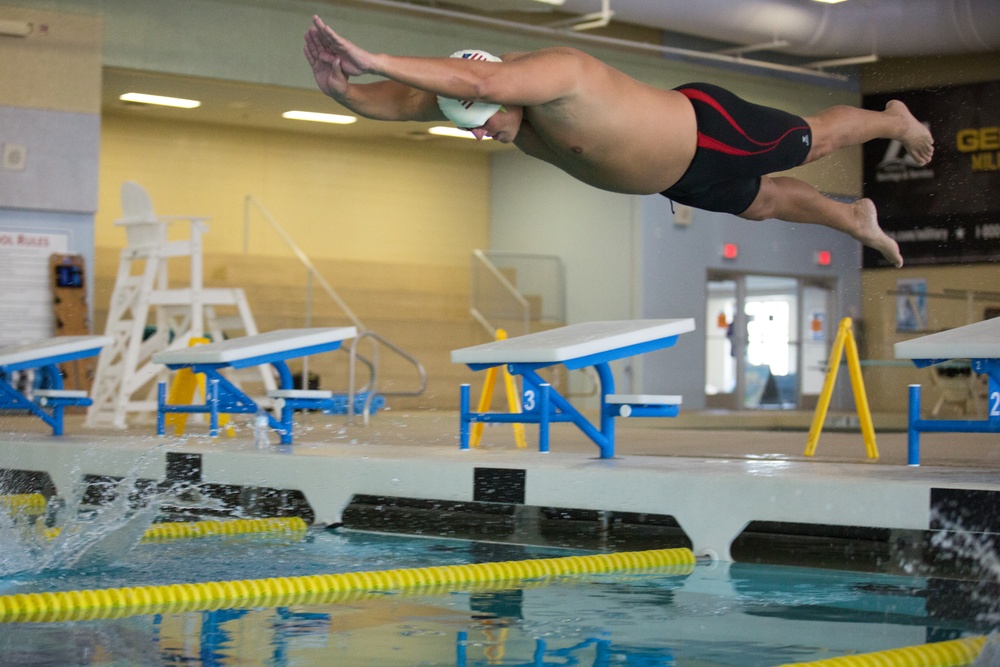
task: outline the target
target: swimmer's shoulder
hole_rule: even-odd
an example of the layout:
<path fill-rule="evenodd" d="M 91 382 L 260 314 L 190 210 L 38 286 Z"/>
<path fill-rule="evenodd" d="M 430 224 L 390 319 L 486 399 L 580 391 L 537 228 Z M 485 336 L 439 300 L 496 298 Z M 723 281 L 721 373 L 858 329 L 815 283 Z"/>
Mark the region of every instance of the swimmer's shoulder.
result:
<path fill-rule="evenodd" d="M 527 59 L 559 58 L 563 59 L 572 58 L 583 60 L 597 60 L 583 51 L 571 47 L 559 46 L 555 47 L 547 47 L 531 51 L 520 51 L 508 52 L 501 55 L 501 60 L 505 62 L 514 62 Z"/>

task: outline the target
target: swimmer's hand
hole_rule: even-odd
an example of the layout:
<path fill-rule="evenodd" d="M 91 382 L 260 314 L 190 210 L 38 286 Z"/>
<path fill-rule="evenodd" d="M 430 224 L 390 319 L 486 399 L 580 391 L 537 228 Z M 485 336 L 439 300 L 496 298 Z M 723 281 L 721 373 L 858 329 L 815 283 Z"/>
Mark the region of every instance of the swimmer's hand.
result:
<path fill-rule="evenodd" d="M 345 57 L 348 47 L 354 46 L 343 40 L 318 18 L 314 16 L 314 22 L 305 35 L 304 54 L 312 69 L 317 84 L 321 91 L 335 99 L 341 99 L 346 95 L 349 84 L 349 77 L 362 73 L 359 66 Z"/>
<path fill-rule="evenodd" d="M 338 89 L 343 88 L 347 78 L 372 71 L 374 58 L 370 53 L 341 37 L 321 20 L 318 16 L 313 16 L 313 24 L 305 35 L 305 54 L 317 77 L 317 82 L 323 90 L 324 83 Z M 325 80 L 322 84 L 319 75 Z"/>
<path fill-rule="evenodd" d="M 306 39 L 307 43 L 304 52 L 307 60 L 312 68 L 315 80 L 320 90 L 327 95 L 335 99 L 342 99 L 347 92 L 348 84 L 348 77 L 343 71 L 338 58 L 325 55 L 322 51 L 317 51 L 310 41 L 310 36 L 307 32 Z"/>

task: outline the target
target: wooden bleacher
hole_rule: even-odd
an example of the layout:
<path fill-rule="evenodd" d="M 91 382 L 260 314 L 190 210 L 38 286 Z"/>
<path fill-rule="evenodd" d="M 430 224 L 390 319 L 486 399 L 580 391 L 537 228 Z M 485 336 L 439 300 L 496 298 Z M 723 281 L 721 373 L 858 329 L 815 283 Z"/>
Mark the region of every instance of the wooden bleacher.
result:
<path fill-rule="evenodd" d="M 460 384 L 477 381 L 474 372 L 450 362 L 451 350 L 487 342 L 490 338 L 468 315 L 468 266 L 417 265 L 340 260 L 313 260 L 319 270 L 366 325 L 420 360 L 428 374 L 428 388 L 420 398 L 393 397 L 389 403 L 396 409 L 455 409 Z M 244 290 L 260 331 L 305 326 L 305 271 L 294 258 L 206 252 L 203 257 L 205 286 L 238 286 Z M 103 330 L 118 261 L 118 249 L 97 248 L 95 266 L 95 331 Z M 348 355 L 338 352 L 309 359 L 309 372 L 320 375 L 322 388 L 341 392 L 348 384 Z M 381 356 L 382 390 L 415 389 L 417 381 L 411 366 L 384 352 Z M 319 289 L 315 289 L 311 327 L 345 326 L 349 324 L 333 303 Z M 362 342 L 358 352 L 368 357 L 372 346 Z M 359 370 L 359 383 L 367 380 L 363 370 Z M 177 270 L 180 281 L 184 268 L 180 262 Z M 291 372 L 298 373 L 301 367 L 292 363 Z"/>

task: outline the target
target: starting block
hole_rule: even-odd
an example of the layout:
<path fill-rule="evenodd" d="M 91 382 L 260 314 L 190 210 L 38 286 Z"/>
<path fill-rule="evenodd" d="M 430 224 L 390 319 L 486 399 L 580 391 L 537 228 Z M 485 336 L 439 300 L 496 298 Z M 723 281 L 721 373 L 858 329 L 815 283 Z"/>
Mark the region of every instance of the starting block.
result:
<path fill-rule="evenodd" d="M 539 452 L 549 451 L 549 425 L 553 422 L 571 422 L 578 426 L 599 448 L 601 458 L 613 458 L 615 443 L 615 417 L 674 417 L 679 413 L 680 396 L 668 396 L 616 394 L 609 362 L 673 346 L 681 334 L 694 330 L 694 320 L 689 318 L 668 320 L 636 320 L 587 322 L 453 351 L 450 357 L 454 363 L 465 363 L 474 371 L 504 366 L 513 374 L 523 376 L 522 404 L 524 412 L 518 413 L 473 412 L 470 408 L 469 384 L 462 384 L 460 398 L 460 449 L 469 449 L 470 423 L 539 423 Z M 559 363 L 571 370 L 594 366 L 600 380 L 600 426 L 596 427 L 566 399 L 540 377 L 536 371 Z"/>
<path fill-rule="evenodd" d="M 988 376 L 988 398 L 987 419 L 981 420 L 921 419 L 921 386 L 917 384 L 909 386 L 908 427 L 908 465 L 917 466 L 920 461 L 920 432 L 1000 433 L 1000 317 L 894 344 L 895 358 L 911 360 L 918 369 L 957 359 L 969 359 L 972 371 Z"/>
<path fill-rule="evenodd" d="M 4 375 L 0 383 L 0 409 L 25 410 L 35 415 L 51 427 L 55 436 L 63 435 L 63 408 L 70 406 L 89 406 L 92 402 L 85 391 L 64 389 L 58 364 L 99 355 L 103 347 L 111 343 L 113 339 L 109 336 L 80 335 L 55 337 L 33 343 L 0 347 L 0 374 Z M 16 388 L 10 381 L 11 372 L 33 370 L 44 375 L 47 387 L 30 392 L 31 397 Z"/>
<path fill-rule="evenodd" d="M 161 384 L 158 391 L 157 432 L 163 436 L 165 429 L 165 414 L 170 413 L 202 413 L 210 415 L 210 436 L 218 435 L 220 413 L 256 414 L 261 410 L 257 402 L 223 376 L 220 371 L 229 368 L 237 369 L 270 364 L 278 372 L 280 389 L 270 393 L 280 404 L 278 418 L 267 412 L 268 425 L 279 433 L 282 444 L 292 444 L 294 409 L 332 410 L 336 407 L 333 393 L 294 389 L 292 375 L 285 362 L 290 359 L 313 355 L 338 349 L 342 342 L 358 335 L 355 327 L 286 329 L 206 344 L 166 351 L 153 355 L 153 362 L 165 365 L 172 370 L 188 369 L 194 373 L 204 373 L 206 381 L 205 403 L 192 405 L 167 404 L 165 384 Z"/>

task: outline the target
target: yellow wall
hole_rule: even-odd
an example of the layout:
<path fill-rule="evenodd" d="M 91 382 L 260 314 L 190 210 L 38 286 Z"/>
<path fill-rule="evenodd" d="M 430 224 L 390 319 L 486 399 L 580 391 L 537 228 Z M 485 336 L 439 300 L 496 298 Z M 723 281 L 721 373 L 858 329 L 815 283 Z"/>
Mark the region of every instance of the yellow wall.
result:
<path fill-rule="evenodd" d="M 488 157 L 484 154 L 450 150 L 441 143 L 365 143 L 313 135 L 189 123 L 182 124 L 106 114 L 102 126 L 100 188 L 95 237 L 99 253 L 122 247 L 125 234 L 112 223 L 121 216 L 119 189 L 124 180 L 136 180 L 148 190 L 159 215 L 204 215 L 212 218 L 205 240 L 206 252 L 243 252 L 243 198 L 252 193 L 313 259 L 339 259 L 412 264 L 467 265 L 471 250 L 488 243 L 489 189 Z M 287 251 L 255 227 L 251 232 L 251 254 L 288 255 Z"/>
<path fill-rule="evenodd" d="M 987 308 L 1000 308 L 1000 300 L 975 299 L 970 306 L 967 300 L 932 296 L 927 299 L 927 331 L 920 333 L 896 332 L 896 299 L 897 281 L 907 279 L 925 279 L 929 295 L 941 295 L 947 290 L 999 293 L 996 266 L 992 264 L 979 264 L 871 270 L 864 272 L 862 277 L 863 305 L 862 359 L 894 361 L 894 343 L 983 320 Z M 915 383 L 923 385 L 925 396 L 923 403 L 932 407 L 938 396 L 932 384 L 931 369 L 916 369 L 908 364 L 900 366 L 869 366 L 864 371 L 867 394 L 873 411 L 903 413 L 907 408 L 907 385 Z"/>
<path fill-rule="evenodd" d="M 243 255 L 244 197 L 252 193 L 295 240 L 366 326 L 416 356 L 429 373 L 428 391 L 417 400 L 393 399 L 393 406 L 454 407 L 459 383 L 469 381 L 468 370 L 450 363 L 448 351 L 481 342 L 482 332 L 473 327 L 467 313 L 470 252 L 488 246 L 489 166 L 486 154 L 450 149 L 448 142 L 359 142 L 316 135 L 164 121 L 106 114 L 102 122 L 99 210 L 96 216 L 94 330 L 103 332 L 125 233 L 112 223 L 122 215 L 118 192 L 124 180 L 136 180 L 150 192 L 157 215 L 209 215 L 209 231 L 204 237 L 205 285 L 243 288 L 260 331 L 303 326 L 306 309 L 306 272 L 257 213 L 252 214 L 249 255 Z M 309 367 L 322 377 L 322 388 L 341 391 L 346 387 L 346 363 L 341 356 L 324 355 Z M 412 390 L 418 386 L 414 370 L 383 352 L 382 388 Z M 315 285 L 312 326 L 337 326 L 351 323 Z M 173 285 L 186 284 L 186 261 L 172 260 L 170 270 Z M 186 232 L 185 224 L 174 224 L 175 232 Z"/>

